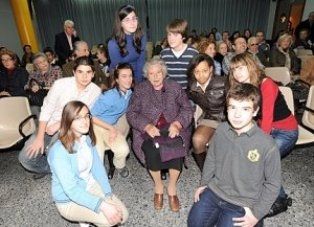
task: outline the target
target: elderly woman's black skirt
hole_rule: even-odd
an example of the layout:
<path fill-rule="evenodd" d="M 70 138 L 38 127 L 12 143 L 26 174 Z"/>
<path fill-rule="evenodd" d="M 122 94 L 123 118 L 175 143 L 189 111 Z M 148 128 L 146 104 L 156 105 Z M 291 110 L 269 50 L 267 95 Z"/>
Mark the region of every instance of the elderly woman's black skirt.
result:
<path fill-rule="evenodd" d="M 181 172 L 183 163 L 183 158 L 177 158 L 166 162 L 162 162 L 161 159 L 159 149 L 156 148 L 151 140 L 145 140 L 142 145 L 142 149 L 145 155 L 146 167 L 150 170 L 154 171 L 158 171 L 164 169 L 175 169 Z"/>

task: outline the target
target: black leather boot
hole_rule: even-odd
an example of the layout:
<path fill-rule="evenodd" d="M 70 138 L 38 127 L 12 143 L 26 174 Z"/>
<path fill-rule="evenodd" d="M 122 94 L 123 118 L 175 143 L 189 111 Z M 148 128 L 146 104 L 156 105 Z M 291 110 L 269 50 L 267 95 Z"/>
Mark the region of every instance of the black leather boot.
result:
<path fill-rule="evenodd" d="M 282 198 L 278 197 L 274 203 L 273 204 L 269 212 L 266 216 L 267 217 L 271 217 L 283 212 L 285 212 L 292 204 L 292 199 L 290 197 Z"/>
<path fill-rule="evenodd" d="M 203 168 L 206 157 L 206 152 L 202 152 L 204 153 L 197 154 L 193 153 L 195 161 L 196 161 L 196 163 L 198 166 L 201 172 L 203 171 Z"/>
<path fill-rule="evenodd" d="M 109 167 L 108 174 L 108 179 L 112 179 L 115 171 L 115 167 L 113 163 L 113 161 L 114 153 L 110 150 L 106 151 L 106 152 L 108 156 Z"/>

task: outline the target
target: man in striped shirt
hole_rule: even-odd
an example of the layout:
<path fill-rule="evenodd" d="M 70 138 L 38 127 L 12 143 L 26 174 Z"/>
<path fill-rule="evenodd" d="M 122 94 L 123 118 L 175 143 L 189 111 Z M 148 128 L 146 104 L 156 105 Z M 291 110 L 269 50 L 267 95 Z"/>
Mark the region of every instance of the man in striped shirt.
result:
<path fill-rule="evenodd" d="M 194 56 L 198 54 L 198 52 L 194 47 L 188 46 L 185 42 L 187 39 L 187 30 L 188 24 L 186 20 L 180 19 L 176 19 L 167 25 L 166 29 L 167 35 L 167 39 L 169 47 L 162 50 L 160 54 L 161 59 L 164 60 L 167 66 L 168 76 L 170 79 L 174 80 L 180 84 L 183 89 L 187 89 L 188 82 L 187 73 L 187 69 L 190 61 Z"/>

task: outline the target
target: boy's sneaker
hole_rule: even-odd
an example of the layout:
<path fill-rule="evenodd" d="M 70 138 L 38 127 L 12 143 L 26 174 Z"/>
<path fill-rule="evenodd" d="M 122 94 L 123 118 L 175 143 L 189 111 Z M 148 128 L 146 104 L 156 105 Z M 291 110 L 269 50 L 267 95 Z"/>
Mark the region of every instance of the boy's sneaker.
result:
<path fill-rule="evenodd" d="M 292 204 L 292 199 L 289 197 L 285 198 L 277 198 L 277 199 L 272 206 L 269 212 L 266 216 L 267 217 L 271 217 L 283 212 L 285 212 Z"/>
<path fill-rule="evenodd" d="M 121 175 L 124 179 L 125 178 L 129 176 L 129 171 L 127 167 L 126 166 L 121 169 L 117 169 L 118 173 L 119 171 L 120 177 Z"/>

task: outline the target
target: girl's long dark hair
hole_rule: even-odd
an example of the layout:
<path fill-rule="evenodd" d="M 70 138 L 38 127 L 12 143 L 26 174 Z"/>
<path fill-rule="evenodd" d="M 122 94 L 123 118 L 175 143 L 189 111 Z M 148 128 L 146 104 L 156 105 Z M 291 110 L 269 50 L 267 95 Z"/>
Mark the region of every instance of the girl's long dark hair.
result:
<path fill-rule="evenodd" d="M 71 128 L 72 123 L 78 115 L 81 110 L 85 107 L 89 110 L 87 106 L 85 104 L 80 101 L 69 101 L 65 106 L 62 113 L 61 123 L 60 130 L 59 138 L 62 143 L 66 149 L 69 153 L 73 153 L 73 146 L 76 138 Z M 97 144 L 96 143 L 96 138 L 93 130 L 93 126 L 91 122 L 90 121 L 90 125 L 88 134 L 91 139 L 93 145 Z"/>
<path fill-rule="evenodd" d="M 125 34 L 121 25 L 123 19 L 133 12 L 137 15 L 137 14 L 134 7 L 130 5 L 125 5 L 121 7 L 120 7 L 115 16 L 115 21 L 113 31 L 113 38 L 116 40 L 119 47 L 121 56 L 125 56 L 129 54 L 126 48 L 127 43 L 126 39 Z M 141 52 L 141 41 L 143 34 L 139 21 L 137 27 L 137 28 L 133 36 L 133 45 L 136 51 L 139 53 Z"/>

